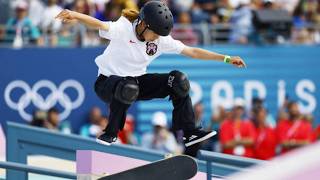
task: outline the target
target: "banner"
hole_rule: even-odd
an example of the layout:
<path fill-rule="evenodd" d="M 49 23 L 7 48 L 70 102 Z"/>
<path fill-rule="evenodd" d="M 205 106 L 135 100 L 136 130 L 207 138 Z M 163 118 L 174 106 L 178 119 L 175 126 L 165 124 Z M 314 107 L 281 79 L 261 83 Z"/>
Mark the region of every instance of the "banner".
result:
<path fill-rule="evenodd" d="M 320 70 L 319 72 L 320 61 L 316 59 L 320 54 L 319 47 L 311 46 L 268 46 L 264 47 L 248 46 L 218 46 L 216 47 L 207 47 L 206 49 L 224 54 L 228 54 L 232 56 L 239 56 L 243 58 L 247 65 L 247 69 L 240 69 L 236 68 L 231 65 L 213 61 L 203 60 L 195 60 L 181 56 L 165 56 L 153 62 L 148 70 L 151 72 L 167 73 L 175 69 L 179 70 L 187 74 L 191 82 L 191 93 L 193 104 L 201 101 L 204 106 L 204 114 L 202 120 L 204 125 L 208 124 L 217 106 L 221 105 L 229 110 L 232 106 L 235 99 L 240 98 L 244 99 L 248 111 L 251 107 L 252 98 L 257 97 L 265 100 L 265 104 L 269 112 L 276 119 L 278 110 L 283 104 L 286 98 L 292 101 L 297 101 L 302 113 L 309 113 L 315 116 L 315 124 L 319 123 L 319 108 L 318 103 L 320 99 L 319 88 L 320 78 Z M 173 108 L 170 101 L 156 100 L 155 101 L 143 102 L 139 103 L 137 108 L 138 110 L 139 130 L 142 132 L 150 130 L 150 123 L 152 115 L 155 111 L 162 111 L 166 112 L 169 119 L 171 119 L 171 113 Z"/>
<path fill-rule="evenodd" d="M 98 69 L 94 61 L 96 56 L 102 53 L 104 49 L 100 48 L 76 49 L 72 48 L 60 49 L 52 49 L 33 48 L 20 50 L 6 49 L 0 49 L 0 91 L 1 95 L 0 104 L 0 119 L 1 123 L 8 121 L 14 121 L 27 123 L 31 121 L 33 112 L 37 109 L 47 110 L 52 107 L 56 107 L 59 111 L 61 121 L 70 121 L 74 132 L 77 132 L 81 125 L 89 121 L 89 111 L 94 106 L 99 106 L 105 116 L 107 114 L 108 108 L 96 95 L 94 91 L 94 84 L 97 77 Z M 134 113 L 133 107 L 129 112 Z"/>
<path fill-rule="evenodd" d="M 319 47 L 313 46 L 270 46 L 266 47 L 244 46 L 221 46 L 205 48 L 213 51 L 234 56 L 241 56 L 247 63 L 247 69 L 239 69 L 227 64 L 213 61 L 197 60 L 175 55 L 164 55 L 154 61 L 148 68 L 148 72 L 167 73 L 175 69 L 186 73 L 190 79 L 192 88 L 191 93 L 193 103 L 201 101 L 204 105 L 204 110 L 203 122 L 208 123 L 212 114 L 217 106 L 221 105 L 227 108 L 231 108 L 235 98 L 243 98 L 246 103 L 246 108 L 250 109 L 252 97 L 258 97 L 265 99 L 265 103 L 270 113 L 276 118 L 278 108 L 282 105 L 286 97 L 299 103 L 300 110 L 304 113 L 312 113 L 318 120 L 319 114 L 318 103 L 320 99 L 319 90 L 319 81 L 320 74 L 319 70 L 320 62 L 316 59 L 319 55 Z M 73 49 L 50 49 L 32 48 L 19 50 L 7 49 L 0 49 L 0 116 L 1 123 L 7 121 L 30 122 L 34 109 L 48 109 L 55 106 L 59 109 L 61 120 L 71 121 L 73 129 L 77 130 L 84 123 L 88 121 L 88 111 L 94 106 L 99 106 L 107 114 L 107 106 L 96 97 L 93 87 L 97 74 L 97 68 L 94 61 L 95 57 L 103 52 L 104 48 Z M 132 105 L 130 112 L 135 115 L 138 133 L 142 133 L 151 130 L 151 122 L 152 114 L 156 111 L 165 111 L 170 121 L 172 108 L 171 101 L 167 100 L 155 100 L 139 102 Z"/>

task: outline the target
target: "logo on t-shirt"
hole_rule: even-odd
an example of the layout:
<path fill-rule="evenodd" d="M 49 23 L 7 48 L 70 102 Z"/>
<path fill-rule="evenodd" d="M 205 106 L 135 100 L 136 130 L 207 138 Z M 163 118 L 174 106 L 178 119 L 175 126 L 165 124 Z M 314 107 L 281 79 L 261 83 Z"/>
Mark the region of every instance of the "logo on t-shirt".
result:
<path fill-rule="evenodd" d="M 146 45 L 146 53 L 150 56 L 154 55 L 155 53 L 156 55 L 157 49 L 157 45 L 154 43 L 147 42 Z"/>

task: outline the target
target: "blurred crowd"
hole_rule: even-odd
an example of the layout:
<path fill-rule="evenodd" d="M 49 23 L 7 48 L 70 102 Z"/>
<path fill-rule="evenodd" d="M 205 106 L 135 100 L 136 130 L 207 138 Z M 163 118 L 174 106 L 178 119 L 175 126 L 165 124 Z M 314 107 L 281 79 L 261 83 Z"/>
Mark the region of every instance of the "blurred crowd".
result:
<path fill-rule="evenodd" d="M 236 98 L 231 109 L 224 108 L 223 106 L 218 106 L 209 120 L 204 119 L 204 105 L 200 102 L 194 105 L 195 118 L 197 128 L 217 131 L 218 135 L 200 144 L 191 146 L 188 150 L 184 148 L 182 139 L 183 135 L 180 131 L 175 132 L 170 129 L 170 123 L 166 114 L 162 111 L 154 112 L 150 120 L 152 126 L 152 130 L 143 134 L 138 133 L 135 127 L 139 124 L 131 114 L 127 114 L 125 125 L 122 131 L 119 132 L 117 143 L 134 145 L 167 153 L 179 154 L 188 151 L 188 154 L 195 155 L 198 149 L 203 149 L 205 150 L 258 159 L 268 160 L 297 148 L 310 144 L 320 139 L 320 125 L 314 128 L 313 124 L 314 117 L 310 114 L 302 114 L 299 109 L 299 106 L 297 102 L 287 100 L 279 110 L 277 118 L 270 114 L 266 108 L 262 99 L 256 98 L 252 100 L 252 108 L 247 111 L 243 98 Z M 47 128 L 54 131 L 58 131 L 66 134 L 75 133 L 67 120 L 59 121 L 59 113 L 56 109 L 52 108 L 47 111 L 36 111 L 30 125 Z M 88 120 L 80 129 L 77 133 L 84 137 L 94 138 L 100 135 L 108 123 L 108 118 L 104 116 L 99 107 L 93 107 L 88 114 Z"/>
<path fill-rule="evenodd" d="M 320 2 L 317 0 L 164 0 L 171 9 L 177 24 L 171 34 L 176 38 L 182 40 L 185 44 L 193 45 L 218 42 L 247 44 L 248 43 L 287 43 L 310 44 L 320 43 L 319 27 L 320 21 Z M 60 46 L 69 47 L 82 46 L 80 47 L 97 46 L 103 43 L 98 36 L 96 31 L 87 29 L 81 24 L 65 24 L 58 20 L 55 20 L 55 16 L 63 9 L 68 9 L 92 16 L 103 21 L 113 21 L 119 18 L 123 9 L 132 9 L 139 10 L 147 0 L 12 0 L 10 3 L 12 11 L 11 16 L 0 30 L 0 42 L 11 44 L 15 47 L 21 47 L 25 45 L 31 45 L 51 47 Z M 268 10 L 270 14 L 274 14 L 273 18 L 281 18 L 287 22 L 263 25 L 259 21 L 259 15 L 254 12 Z M 277 13 L 281 14 L 277 17 Z M 284 32 L 280 32 L 279 28 Z"/>
<path fill-rule="evenodd" d="M 250 111 L 246 111 L 244 101 L 240 99 L 236 100 L 232 109 L 227 110 L 220 106 L 213 118 L 208 128 L 217 130 L 219 135 L 217 138 L 212 140 L 203 146 L 205 149 L 241 156 L 266 160 L 271 159 L 277 155 L 283 154 L 292 150 L 312 143 L 320 138 L 319 127 L 313 128 L 313 116 L 310 114 L 302 114 L 300 110 L 297 102 L 288 100 L 284 103 L 283 107 L 279 109 L 278 116 L 275 118 L 269 113 L 261 99 L 255 98 L 252 103 L 253 105 Z"/>

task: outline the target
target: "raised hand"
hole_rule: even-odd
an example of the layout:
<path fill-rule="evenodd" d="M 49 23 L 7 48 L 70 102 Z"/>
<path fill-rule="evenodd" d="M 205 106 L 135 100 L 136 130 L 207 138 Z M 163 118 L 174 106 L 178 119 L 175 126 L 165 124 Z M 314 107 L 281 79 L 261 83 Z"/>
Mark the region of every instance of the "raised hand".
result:
<path fill-rule="evenodd" d="M 63 21 L 61 22 L 68 23 L 73 23 L 77 21 L 77 14 L 76 12 L 65 9 L 61 11 L 55 18 L 57 19 L 61 19 Z"/>
<path fill-rule="evenodd" d="M 243 61 L 240 57 L 236 56 L 235 57 L 231 57 L 230 62 L 229 63 L 237 67 L 242 68 L 246 68 L 246 63 L 245 65 L 244 59 Z"/>

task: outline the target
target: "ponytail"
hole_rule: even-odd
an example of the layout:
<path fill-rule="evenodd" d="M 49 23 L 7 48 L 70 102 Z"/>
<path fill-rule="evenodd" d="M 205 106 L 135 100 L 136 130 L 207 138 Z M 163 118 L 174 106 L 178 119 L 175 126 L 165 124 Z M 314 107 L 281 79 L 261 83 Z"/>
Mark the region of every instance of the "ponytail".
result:
<path fill-rule="evenodd" d="M 130 22 L 131 22 L 135 21 L 138 17 L 139 16 L 139 12 L 137 10 L 129 9 L 126 9 L 122 10 L 122 16 L 126 17 Z"/>

